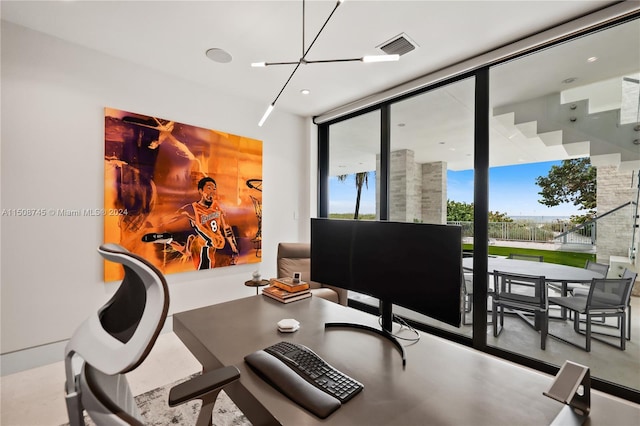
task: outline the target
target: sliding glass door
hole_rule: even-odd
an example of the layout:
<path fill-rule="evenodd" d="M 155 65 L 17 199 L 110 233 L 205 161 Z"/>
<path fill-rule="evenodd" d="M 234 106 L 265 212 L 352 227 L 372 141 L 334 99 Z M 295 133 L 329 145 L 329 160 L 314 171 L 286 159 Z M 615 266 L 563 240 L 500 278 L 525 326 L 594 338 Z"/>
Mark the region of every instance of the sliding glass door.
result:
<path fill-rule="evenodd" d="M 474 138 L 475 78 L 468 78 L 414 96 L 392 104 L 390 110 L 389 209 L 389 220 L 403 222 L 438 224 L 452 223 L 463 227 L 464 241 L 472 242 L 473 204 L 474 184 L 473 180 Z M 465 316 L 462 328 L 453 327 L 399 307 L 394 310 L 400 312 L 407 318 L 470 337 L 472 333 L 470 300 L 472 289 L 463 293 Z M 424 285 L 441 285 L 428 280 L 434 271 L 424 270 Z M 424 241 L 425 245 L 439 243 L 436 241 Z"/>
<path fill-rule="evenodd" d="M 640 114 L 640 21 L 635 20 L 560 44 L 492 68 L 490 74 L 490 93 L 491 115 L 489 207 L 491 211 L 503 213 L 489 218 L 490 248 L 507 257 L 510 252 L 534 254 L 543 258 L 543 264 L 531 264 L 530 273 L 547 275 L 549 297 L 562 297 L 561 286 L 553 282 L 555 272 L 545 266 L 550 263 L 567 266 L 566 272 L 576 274 L 570 267 L 583 268 L 587 260 L 610 265 L 610 277 L 618 277 L 624 269 L 619 264 L 630 263 L 629 255 L 637 248 L 637 229 L 633 224 L 637 214 L 638 174 L 640 167 Z M 589 366 L 593 376 L 630 388 L 640 390 L 640 324 L 632 306 L 631 337 L 624 351 L 598 341 L 592 342 L 591 353 L 552 336 L 584 346 L 585 336 L 574 331 L 573 322 L 563 319 L 559 309 L 551 305 L 548 337 L 544 351 L 539 347 L 540 331 L 531 327 L 520 317 L 512 314 L 506 315 L 503 332 L 496 338 L 489 332 L 488 345 L 558 366 L 568 359 Z M 596 324 L 592 330 L 614 336 L 621 332 L 618 321 L 608 321 L 612 327 Z M 599 336 L 610 343 L 619 343 L 619 338 Z M 638 297 L 632 297 L 632 305 L 638 305 Z M 580 284 L 570 283 L 572 289 Z"/>
<path fill-rule="evenodd" d="M 378 206 L 379 194 L 379 174 L 378 170 L 380 163 L 380 111 L 375 111 L 329 126 L 329 217 L 334 218 L 369 220 L 380 219 Z"/>

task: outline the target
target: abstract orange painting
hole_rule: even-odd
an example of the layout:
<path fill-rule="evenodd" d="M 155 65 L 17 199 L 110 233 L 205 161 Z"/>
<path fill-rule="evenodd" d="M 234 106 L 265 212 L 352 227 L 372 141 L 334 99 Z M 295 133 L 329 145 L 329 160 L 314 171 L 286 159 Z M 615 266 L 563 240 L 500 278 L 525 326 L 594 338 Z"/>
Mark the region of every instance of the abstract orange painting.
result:
<path fill-rule="evenodd" d="M 104 238 L 106 243 L 117 243 L 150 261 L 166 274 L 207 269 L 246 263 L 260 262 L 262 237 L 262 141 L 146 115 L 109 108 L 105 108 L 105 165 Z M 105 281 L 121 280 L 122 274 L 120 265 L 105 262 Z"/>

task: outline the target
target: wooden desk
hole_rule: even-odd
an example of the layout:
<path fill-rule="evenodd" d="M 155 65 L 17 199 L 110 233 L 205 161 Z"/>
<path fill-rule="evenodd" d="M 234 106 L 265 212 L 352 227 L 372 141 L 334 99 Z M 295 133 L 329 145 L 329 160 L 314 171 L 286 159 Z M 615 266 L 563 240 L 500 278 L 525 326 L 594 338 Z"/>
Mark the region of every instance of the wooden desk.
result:
<path fill-rule="evenodd" d="M 406 346 L 407 364 L 404 370 L 399 353 L 390 342 L 372 333 L 347 329 L 324 330 L 324 322 L 338 321 L 353 322 L 377 326 L 377 317 L 315 297 L 285 305 L 259 295 L 173 315 L 174 331 L 201 363 L 206 371 L 225 365 L 235 365 L 241 372 L 240 380 L 224 390 L 255 425 L 313 425 L 323 423 L 334 425 L 516 425 L 548 425 L 564 406 L 542 395 L 552 384 L 552 377 L 424 333 L 417 344 Z M 323 421 L 298 406 L 258 377 L 244 362 L 244 356 L 281 340 L 291 340 L 308 346 L 331 364 L 365 384 L 364 390 Z M 593 391 L 590 425 L 637 424 L 640 414 L 640 406 Z M 290 335 L 277 332 L 276 322 L 284 318 L 294 318 L 301 322 L 300 330 Z"/>

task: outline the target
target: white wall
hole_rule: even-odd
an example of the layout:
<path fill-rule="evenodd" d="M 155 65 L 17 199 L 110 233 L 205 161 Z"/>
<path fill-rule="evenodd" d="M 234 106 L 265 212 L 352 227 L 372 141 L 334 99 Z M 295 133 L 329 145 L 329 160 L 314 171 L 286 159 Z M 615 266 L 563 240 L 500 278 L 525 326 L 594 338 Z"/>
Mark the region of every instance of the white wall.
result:
<path fill-rule="evenodd" d="M 100 208 L 103 204 L 104 107 L 109 106 L 263 140 L 263 247 L 261 264 L 239 265 L 207 271 L 168 275 L 171 299 L 170 314 L 231 299 L 255 294 L 255 290 L 242 285 L 258 267 L 265 278 L 275 273 L 276 246 L 279 241 L 308 241 L 309 217 L 315 203 L 315 146 L 315 128 L 309 120 L 276 110 L 262 129 L 256 125 L 265 105 L 237 98 L 20 27 L 2 21 L 0 181 L 1 189 L 0 209 L 69 209 Z M 3 375 L 12 370 L 8 365 L 27 349 L 52 346 L 59 350 L 81 321 L 106 301 L 115 290 L 115 283 L 105 284 L 102 279 L 102 259 L 95 250 L 103 241 L 103 219 L 99 217 L 17 217 L 2 215 L 1 220 L 1 346 Z"/>

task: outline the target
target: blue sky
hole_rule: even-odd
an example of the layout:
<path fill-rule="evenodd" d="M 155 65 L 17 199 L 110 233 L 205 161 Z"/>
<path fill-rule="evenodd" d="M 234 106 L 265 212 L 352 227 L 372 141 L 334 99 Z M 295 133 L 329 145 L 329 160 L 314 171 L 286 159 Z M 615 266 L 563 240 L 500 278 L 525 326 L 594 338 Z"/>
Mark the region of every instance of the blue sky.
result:
<path fill-rule="evenodd" d="M 580 213 L 577 206 L 570 204 L 564 204 L 551 208 L 538 203 L 540 188 L 536 185 L 535 180 L 538 176 L 546 176 L 552 165 L 561 165 L 559 161 L 490 168 L 489 199 L 490 210 L 505 213 L 509 216 L 568 216 Z M 344 182 L 340 182 L 334 177 L 330 178 L 330 213 L 353 213 L 355 207 L 356 191 L 353 174 Z M 473 203 L 473 171 L 463 171 L 459 172 L 447 171 L 448 198 L 455 201 Z M 360 213 L 375 213 L 375 176 L 370 174 L 368 189 L 363 189 Z"/>

